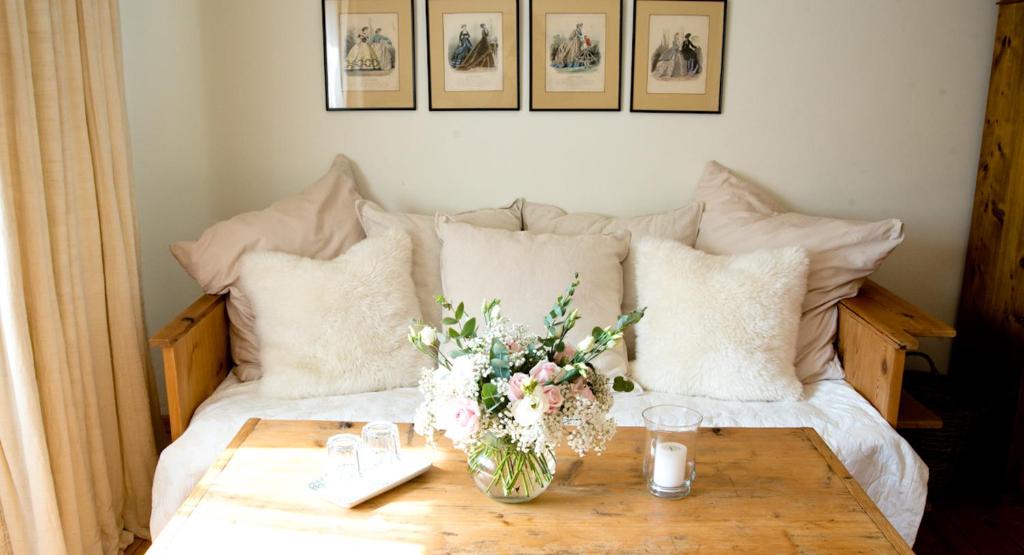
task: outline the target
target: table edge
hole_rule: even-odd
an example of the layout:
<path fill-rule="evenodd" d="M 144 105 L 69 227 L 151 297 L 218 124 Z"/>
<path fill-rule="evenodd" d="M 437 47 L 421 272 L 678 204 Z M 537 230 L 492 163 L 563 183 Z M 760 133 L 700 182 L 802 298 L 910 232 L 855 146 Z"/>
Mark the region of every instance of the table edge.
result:
<path fill-rule="evenodd" d="M 843 483 L 851 495 L 875 524 L 883 535 L 898 553 L 913 554 L 912 548 L 887 519 L 861 486 L 813 427 L 803 427 L 802 429 L 805 435 L 837 476 L 841 478 Z"/>
<path fill-rule="evenodd" d="M 237 450 L 248 438 L 263 419 L 254 417 L 247 420 L 188 495 L 154 543 L 149 555 L 157 555 L 164 545 L 168 545 L 202 500 L 215 480 L 230 462 Z M 795 427 L 803 432 L 805 436 L 830 468 L 842 481 L 847 490 L 898 553 L 913 554 L 912 548 L 885 517 L 844 465 L 813 427 Z M 308 420 L 316 423 L 322 420 Z"/>

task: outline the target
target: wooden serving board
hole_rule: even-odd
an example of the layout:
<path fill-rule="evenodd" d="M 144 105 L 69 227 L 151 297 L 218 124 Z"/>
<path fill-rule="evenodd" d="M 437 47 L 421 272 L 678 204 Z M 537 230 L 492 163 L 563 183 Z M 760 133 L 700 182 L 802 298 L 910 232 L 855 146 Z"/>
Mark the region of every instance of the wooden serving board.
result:
<path fill-rule="evenodd" d="M 430 449 L 409 425 L 399 425 L 405 450 L 419 450 L 433 458 L 431 471 L 351 509 L 339 508 L 308 489 L 308 478 L 324 471 L 326 438 L 341 431 L 358 433 L 361 423 L 313 421 L 283 421 L 251 419 L 198 484 L 154 544 L 150 553 L 337 553 L 508 552 L 523 553 L 692 551 L 823 552 L 912 552 L 908 546 L 812 428 L 702 428 L 697 445 L 697 477 L 691 497 L 680 500 L 658 499 L 647 492 L 641 473 L 643 428 L 620 428 L 604 455 L 579 459 L 566 449 L 559 453 L 554 483 L 540 498 L 528 503 L 513 506 L 488 499 L 473 486 L 463 453 L 450 448 Z"/>

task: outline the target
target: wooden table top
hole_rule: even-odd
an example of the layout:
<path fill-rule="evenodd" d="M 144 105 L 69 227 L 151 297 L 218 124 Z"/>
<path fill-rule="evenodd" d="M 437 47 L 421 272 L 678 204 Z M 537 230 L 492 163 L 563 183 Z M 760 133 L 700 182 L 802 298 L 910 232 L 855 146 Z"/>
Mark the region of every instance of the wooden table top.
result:
<path fill-rule="evenodd" d="M 409 425 L 399 425 L 405 449 L 431 450 L 435 465 L 426 474 L 349 510 L 334 505 L 309 490 L 306 484 L 323 473 L 326 457 L 325 440 L 336 432 L 359 432 L 359 422 L 249 420 L 191 493 L 150 550 L 150 554 L 230 552 L 248 553 L 545 552 L 755 551 L 762 552 L 912 552 L 908 546 L 812 428 L 702 428 L 697 444 L 697 477 L 691 497 L 679 500 L 658 499 L 647 492 L 641 473 L 643 428 L 621 427 L 603 455 L 579 459 L 566 449 L 559 451 L 554 481 L 546 493 L 530 503 L 511 505 L 490 500 L 475 488 L 467 470 L 465 453 L 450 448 L 447 439 L 438 438 L 439 448 L 430 449 Z"/>

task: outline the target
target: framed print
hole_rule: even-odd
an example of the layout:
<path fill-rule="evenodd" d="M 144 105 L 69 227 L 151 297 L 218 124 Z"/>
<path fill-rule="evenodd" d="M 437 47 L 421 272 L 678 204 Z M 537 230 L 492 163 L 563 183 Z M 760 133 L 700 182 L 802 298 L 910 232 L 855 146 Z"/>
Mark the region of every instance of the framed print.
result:
<path fill-rule="evenodd" d="M 631 111 L 642 112 L 688 112 L 721 113 L 721 101 L 725 34 L 726 0 L 634 0 L 634 33 Z"/>
<path fill-rule="evenodd" d="M 414 0 L 322 0 L 326 102 L 328 110 L 379 109 L 415 109 L 415 65 Z"/>
<path fill-rule="evenodd" d="M 426 0 L 430 110 L 518 110 L 520 93 L 519 82 L 519 13 L 518 0 Z"/>
<path fill-rule="evenodd" d="M 531 34 L 530 39 L 531 81 L 530 110 L 605 110 L 618 111 L 621 107 L 621 0 L 531 0 Z"/>

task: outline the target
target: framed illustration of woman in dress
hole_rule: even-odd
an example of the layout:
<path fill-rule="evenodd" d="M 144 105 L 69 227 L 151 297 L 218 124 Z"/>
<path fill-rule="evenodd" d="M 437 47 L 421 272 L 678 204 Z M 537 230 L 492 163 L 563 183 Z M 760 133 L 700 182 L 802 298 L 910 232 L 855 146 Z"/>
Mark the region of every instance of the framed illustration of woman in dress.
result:
<path fill-rule="evenodd" d="M 621 91 L 621 0 L 531 0 L 531 77 L 530 110 L 619 110 Z"/>
<path fill-rule="evenodd" d="M 415 109 L 414 15 L 413 0 L 322 0 L 326 102 L 328 110 L 381 109 Z"/>
<path fill-rule="evenodd" d="M 430 110 L 519 110 L 518 4 L 517 0 L 427 0 L 428 58 Z"/>
<path fill-rule="evenodd" d="M 688 112 L 721 113 L 721 101 L 725 32 L 726 0 L 635 0 L 634 9 L 633 81 L 631 99 L 631 112 Z"/>

